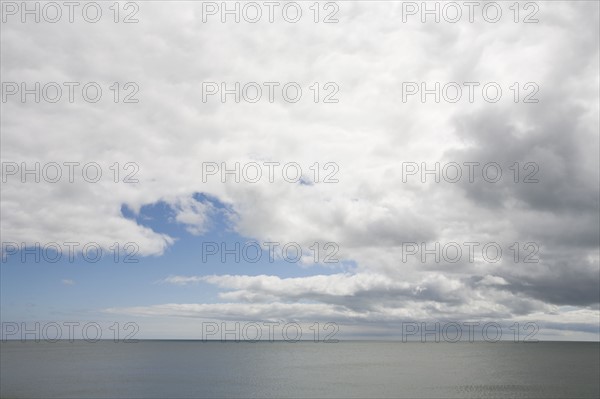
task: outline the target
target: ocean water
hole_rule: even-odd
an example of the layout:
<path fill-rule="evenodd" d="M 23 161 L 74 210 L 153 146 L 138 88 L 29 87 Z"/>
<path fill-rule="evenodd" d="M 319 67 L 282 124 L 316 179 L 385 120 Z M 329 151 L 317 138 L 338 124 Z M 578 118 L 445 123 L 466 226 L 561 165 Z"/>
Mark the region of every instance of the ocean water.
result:
<path fill-rule="evenodd" d="M 600 343 L 550 342 L 529 343 L 418 343 L 355 341 L 332 343 L 296 342 L 262 342 L 140 341 L 136 343 L 86 342 L 8 342 L 0 343 L 0 394 L 1 398 L 68 397 L 76 398 L 229 397 L 314 397 L 507 398 L 600 398 Z"/>

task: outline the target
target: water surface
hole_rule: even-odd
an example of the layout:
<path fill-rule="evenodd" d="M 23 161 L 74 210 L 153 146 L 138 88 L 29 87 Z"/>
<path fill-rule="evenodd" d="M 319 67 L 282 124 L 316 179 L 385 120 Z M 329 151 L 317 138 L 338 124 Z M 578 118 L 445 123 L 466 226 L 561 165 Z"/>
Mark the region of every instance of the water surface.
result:
<path fill-rule="evenodd" d="M 136 343 L 114 343 L 110 341 L 87 343 L 83 341 L 49 343 L 9 342 L 0 343 L 0 393 L 2 398 L 47 397 L 99 398 L 208 397 L 346 397 L 497 398 L 503 397 L 530 398 L 600 398 L 600 343 L 542 342 L 531 344 L 506 342 L 490 343 L 419 343 L 350 341 L 337 343 L 289 342 L 264 342 L 140 341 Z"/>

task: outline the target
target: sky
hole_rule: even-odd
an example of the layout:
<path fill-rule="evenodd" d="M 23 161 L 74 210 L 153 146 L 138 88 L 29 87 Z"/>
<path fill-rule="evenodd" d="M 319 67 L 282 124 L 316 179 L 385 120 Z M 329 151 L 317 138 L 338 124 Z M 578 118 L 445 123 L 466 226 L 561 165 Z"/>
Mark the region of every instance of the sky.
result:
<path fill-rule="evenodd" d="M 21 2 L 2 1 L 1 68 L 1 322 L 10 323 L 98 322 L 106 336 L 112 323 L 137 323 L 137 338 L 200 339 L 205 323 L 297 322 L 310 337 L 309 325 L 334 323 L 344 339 L 403 339 L 408 322 L 421 328 L 452 323 L 498 323 L 506 339 L 532 331 L 539 340 L 598 340 L 600 336 L 599 103 L 599 3 L 592 1 L 518 2 L 479 2 L 472 12 L 460 2 L 427 2 L 432 11 L 437 3 L 439 22 L 416 1 L 279 2 L 272 9 L 263 2 L 226 4 L 240 15 L 224 13 L 221 2 L 161 1 L 118 3 L 118 14 L 112 2 L 83 3 L 71 11 L 62 3 L 28 2 L 32 15 L 22 11 Z"/>

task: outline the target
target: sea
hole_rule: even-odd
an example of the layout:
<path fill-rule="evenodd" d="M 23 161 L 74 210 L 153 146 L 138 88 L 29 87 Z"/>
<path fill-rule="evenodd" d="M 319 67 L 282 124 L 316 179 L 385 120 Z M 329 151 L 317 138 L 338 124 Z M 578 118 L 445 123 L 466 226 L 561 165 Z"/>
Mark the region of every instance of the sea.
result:
<path fill-rule="evenodd" d="M 317 398 L 600 398 L 600 342 L 544 342 L 530 343 L 496 342 L 423 343 L 419 342 L 345 341 L 333 343 L 316 342 L 245 342 L 150 340 L 141 340 L 137 342 L 86 341 L 32 342 L 9 341 L 0 343 L 0 397 L 6 398 Z"/>

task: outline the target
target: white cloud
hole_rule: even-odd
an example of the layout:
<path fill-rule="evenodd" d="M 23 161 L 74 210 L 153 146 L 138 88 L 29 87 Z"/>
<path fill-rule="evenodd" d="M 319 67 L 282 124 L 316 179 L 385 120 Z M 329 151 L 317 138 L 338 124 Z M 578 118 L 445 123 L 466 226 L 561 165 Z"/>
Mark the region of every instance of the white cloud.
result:
<path fill-rule="evenodd" d="M 240 276 L 168 277 L 167 283 L 208 282 L 226 290 L 221 299 L 240 301 L 226 304 L 160 305 L 127 309 L 150 314 L 258 314 L 268 317 L 328 314 L 346 317 L 409 317 L 543 314 L 558 305 L 594 306 L 587 288 L 570 297 L 562 267 L 566 257 L 572 281 L 598 284 L 592 273 L 598 270 L 597 188 L 598 174 L 598 4 L 544 4 L 543 23 L 524 26 L 507 19 L 500 24 L 402 24 L 397 3 L 343 3 L 347 24 L 203 24 L 193 3 L 152 2 L 143 4 L 143 24 L 94 27 L 8 24 L 2 26 L 2 73 L 4 81 L 97 81 L 107 88 L 113 81 L 135 81 L 140 87 L 139 104 L 114 104 L 110 99 L 96 104 L 75 103 L 25 105 L 13 100 L 3 105 L 1 161 L 99 162 L 108 178 L 96 183 L 19 184 L 13 180 L 2 186 L 2 240 L 18 242 L 99 242 L 105 249 L 116 243 L 137 242 L 141 255 L 162 255 L 175 239 L 122 216 L 122 204 L 137 212 L 144 205 L 165 201 L 175 210 L 175 219 L 195 235 L 205 232 L 215 214 L 212 205 L 193 200 L 194 193 L 206 193 L 231 206 L 234 231 L 259 241 L 298 242 L 307 248 L 315 241 L 338 243 L 340 259 L 357 262 L 351 273 L 291 279 L 268 276 Z M 433 162 L 441 160 L 504 161 L 505 173 L 514 162 L 539 161 L 543 180 L 539 185 L 421 184 L 418 180 L 402 183 L 402 161 Z M 516 270 L 508 263 L 462 262 L 456 265 L 399 261 L 402 242 L 434 242 L 498 241 L 505 247 L 518 240 L 546 243 L 542 264 Z M 402 81 L 423 81 L 497 81 L 507 88 L 515 81 L 538 83 L 540 104 L 515 104 L 508 89 L 499 104 L 401 103 Z M 202 81 L 298 81 L 305 89 L 305 100 L 313 94 L 307 87 L 314 82 L 335 82 L 340 85 L 339 104 L 264 102 L 258 104 L 202 102 Z M 314 162 L 339 164 L 339 183 L 303 185 L 284 182 L 224 184 L 217 178 L 202 182 L 202 163 L 263 161 L 298 162 L 307 174 Z M 109 166 L 115 162 L 139 164 L 138 184 L 113 183 Z M 553 245 L 574 238 L 578 242 L 553 250 Z"/>
<path fill-rule="evenodd" d="M 192 198 L 179 198 L 174 206 L 176 211 L 176 215 L 175 219 L 177 222 L 187 225 L 186 229 L 193 235 L 200 235 L 206 231 L 208 226 L 210 216 L 214 211 L 214 206 L 207 202 L 199 202 Z"/>

